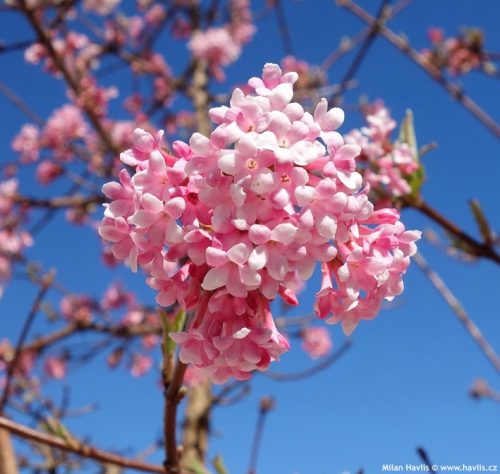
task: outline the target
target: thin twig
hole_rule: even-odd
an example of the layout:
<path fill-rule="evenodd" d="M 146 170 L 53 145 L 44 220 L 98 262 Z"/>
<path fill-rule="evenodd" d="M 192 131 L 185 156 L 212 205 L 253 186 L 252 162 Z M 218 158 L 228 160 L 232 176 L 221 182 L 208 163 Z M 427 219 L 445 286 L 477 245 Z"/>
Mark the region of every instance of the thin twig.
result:
<path fill-rule="evenodd" d="M 40 352 L 52 345 L 80 332 L 94 332 L 111 335 L 123 339 L 128 339 L 134 337 L 143 337 L 148 335 L 161 333 L 161 327 L 148 324 L 143 324 L 132 326 L 126 326 L 121 324 L 115 325 L 109 325 L 100 323 L 80 321 L 81 322 L 73 322 L 62 328 L 47 335 L 42 336 L 23 346 L 22 350 L 32 352 Z"/>
<path fill-rule="evenodd" d="M 52 41 L 50 34 L 44 29 L 36 13 L 36 10 L 27 6 L 26 0 L 22 0 L 20 3 L 21 10 L 25 16 L 38 37 L 39 42 L 46 48 L 48 54 L 56 67 L 62 74 L 67 84 L 78 99 L 81 93 L 80 85 L 77 79 L 69 71 L 64 62 L 54 47 Z M 99 135 L 108 150 L 114 154 L 118 154 L 119 150 L 113 142 L 110 135 L 99 118 L 92 106 L 84 103 L 82 107 L 90 121 Z"/>
<path fill-rule="evenodd" d="M 500 359 L 493 348 L 485 338 L 479 329 L 466 312 L 462 305 L 438 274 L 431 268 L 423 256 L 419 252 L 413 256 L 415 262 L 428 278 L 433 285 L 452 310 L 481 350 L 491 363 L 497 372 L 500 372 Z"/>
<path fill-rule="evenodd" d="M 61 196 L 44 199 L 25 196 L 21 195 L 17 195 L 13 197 L 13 200 L 18 203 L 32 207 L 53 209 L 86 207 L 93 204 L 105 203 L 107 199 L 102 195 L 96 195 L 88 197 L 76 194 L 78 195 Z"/>
<path fill-rule="evenodd" d="M 17 51 L 21 49 L 24 49 L 32 45 L 35 41 L 33 40 L 24 40 L 26 41 L 21 41 L 13 43 L 7 44 L 1 43 L 0 41 L 0 54 L 13 52 Z"/>
<path fill-rule="evenodd" d="M 274 8 L 278 25 L 279 30 L 283 45 L 284 51 L 286 55 L 293 55 L 293 49 L 290 31 L 287 24 L 286 17 L 283 5 L 281 0 L 274 0 Z"/>
<path fill-rule="evenodd" d="M 460 87 L 447 80 L 439 69 L 429 61 L 421 54 L 410 46 L 408 40 L 397 34 L 382 24 L 379 29 L 379 34 L 386 38 L 386 39 L 420 67 L 454 99 L 463 106 L 473 115 L 500 140 L 500 125 L 474 101 L 464 93 Z M 377 19 L 351 0 L 338 0 L 338 4 L 343 7 L 368 24 L 368 25 L 373 26 L 377 24 Z"/>
<path fill-rule="evenodd" d="M 139 470 L 137 471 L 165 474 L 165 469 L 161 466 L 155 465 L 131 459 L 112 453 L 101 450 L 89 445 L 81 443 L 73 439 L 69 441 L 38 431 L 18 423 L 12 421 L 4 417 L 0 417 L 0 427 L 22 438 L 38 443 L 78 455 L 85 458 L 93 459 L 100 462 L 108 463 L 125 468 Z"/>
<path fill-rule="evenodd" d="M 372 30 L 370 26 L 355 35 L 354 37 L 343 40 L 337 49 L 329 54 L 321 64 L 320 69 L 325 72 L 329 70 L 334 64 L 366 38 Z M 388 5 L 386 8 L 385 20 L 386 22 L 391 19 L 411 4 L 413 0 L 401 0 L 393 6 Z"/>
<path fill-rule="evenodd" d="M 329 106 L 338 105 L 339 102 L 346 89 L 347 85 L 354 77 L 360 67 L 376 37 L 380 29 L 384 24 L 387 17 L 388 11 L 386 8 L 389 0 L 382 0 L 375 21 L 370 25 L 368 34 L 366 36 L 358 52 L 340 82 L 339 91 L 332 96 L 329 101 Z"/>
<path fill-rule="evenodd" d="M 275 404 L 273 398 L 269 397 L 263 397 L 260 402 L 259 412 L 252 445 L 249 465 L 248 474 L 256 474 L 256 470 L 259 452 L 262 438 L 264 430 L 265 422 L 267 416 L 269 412 L 273 409 Z"/>
<path fill-rule="evenodd" d="M 434 466 L 432 462 L 431 462 L 427 453 L 422 447 L 417 447 L 417 453 L 420 458 L 427 467 L 429 471 L 435 473 L 439 471 L 435 470 L 434 470 L 432 466 Z"/>
<path fill-rule="evenodd" d="M 261 375 L 272 379 L 276 381 L 295 381 L 304 379 L 316 374 L 328 368 L 342 357 L 352 345 L 352 339 L 346 339 L 340 348 L 324 359 L 317 364 L 309 368 L 302 371 L 290 373 L 264 372 Z"/>
<path fill-rule="evenodd" d="M 30 119 L 38 125 L 43 126 L 45 122 L 40 116 L 33 111 L 29 105 L 8 86 L 2 81 L 0 81 L 0 93 L 3 95 L 16 107 Z"/>
<path fill-rule="evenodd" d="M 2 415 L 10 394 L 10 388 L 14 374 L 22 352 L 22 347 L 24 344 L 35 317 L 38 312 L 40 305 L 51 285 L 53 277 L 53 273 L 48 273 L 42 280 L 41 285 L 30 310 L 22 328 L 21 333 L 17 342 L 14 356 L 10 364 L 8 365 L 4 389 L 0 403 L 0 415 Z"/>

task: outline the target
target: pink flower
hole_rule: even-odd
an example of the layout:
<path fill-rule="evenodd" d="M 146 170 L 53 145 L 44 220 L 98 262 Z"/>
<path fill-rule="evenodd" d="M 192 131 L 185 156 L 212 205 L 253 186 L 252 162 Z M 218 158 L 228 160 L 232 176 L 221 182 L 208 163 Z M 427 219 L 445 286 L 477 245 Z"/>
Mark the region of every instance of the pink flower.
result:
<path fill-rule="evenodd" d="M 46 49 L 42 44 L 38 43 L 34 43 L 25 50 L 24 58 L 27 62 L 34 65 L 38 64 L 47 57 L 47 53 Z"/>
<path fill-rule="evenodd" d="M 21 157 L 21 162 L 28 163 L 36 161 L 39 158 L 40 144 L 39 138 L 40 134 L 39 130 L 35 125 L 27 124 L 22 127 L 20 132 L 17 134 L 12 143 L 13 150 L 19 153 Z"/>
<path fill-rule="evenodd" d="M 49 184 L 58 177 L 64 172 L 64 168 L 60 165 L 49 160 L 43 160 L 38 166 L 36 172 L 36 177 L 39 182 L 44 185 L 48 185 Z"/>
<path fill-rule="evenodd" d="M 359 163 L 365 179 L 375 191 L 381 191 L 391 196 L 402 196 L 411 192 L 409 177 L 418 170 L 420 166 L 416 157 L 416 150 L 412 150 L 408 144 L 397 141 L 391 142 L 391 133 L 396 127 L 396 123 L 382 102 L 377 102 L 369 110 L 366 116 L 368 126 L 360 129 L 351 131 L 345 138 L 346 142 L 350 144 L 355 144 L 361 147 L 361 159 Z"/>
<path fill-rule="evenodd" d="M 110 14 L 117 6 L 121 0 L 84 0 L 83 5 L 84 9 L 95 13 L 104 16 Z"/>
<path fill-rule="evenodd" d="M 442 28 L 436 27 L 429 27 L 427 33 L 428 36 L 431 42 L 437 44 L 442 42 L 444 38 L 444 33 Z"/>
<path fill-rule="evenodd" d="M 132 356 L 130 366 L 131 374 L 135 377 L 140 377 L 144 375 L 151 369 L 153 362 L 152 358 L 136 352 Z"/>
<path fill-rule="evenodd" d="M 224 74 L 220 66 L 224 66 L 236 61 L 240 54 L 241 50 L 240 44 L 233 38 L 226 28 L 218 28 L 212 27 L 205 31 L 199 31 L 194 34 L 188 45 L 192 52 L 195 58 L 206 60 L 215 76 L 219 80 L 224 80 Z"/>
<path fill-rule="evenodd" d="M 50 378 L 59 379 L 63 379 L 66 375 L 67 368 L 66 366 L 66 362 L 63 358 L 54 356 L 50 356 L 45 359 L 44 364 L 44 371 L 46 375 Z"/>
<path fill-rule="evenodd" d="M 41 140 L 44 146 L 52 149 L 56 158 L 66 161 L 70 160 L 73 154 L 70 144 L 73 140 L 83 139 L 86 135 L 88 130 L 82 114 L 78 107 L 71 105 L 66 105 L 54 111 L 47 121 L 46 125 L 42 131 L 42 135 Z"/>
<path fill-rule="evenodd" d="M 190 387 L 195 387 L 206 380 L 207 380 L 207 377 L 203 375 L 203 374 L 199 369 L 192 365 L 189 365 L 185 373 L 184 378 L 184 384 Z"/>
<path fill-rule="evenodd" d="M 67 295 L 60 300 L 60 309 L 63 316 L 67 319 L 71 321 L 87 323 L 91 321 L 93 309 L 93 302 L 88 296 L 82 295 Z"/>
<path fill-rule="evenodd" d="M 266 370 L 271 361 L 279 359 L 282 353 L 289 349 L 288 341 L 277 331 L 266 299 L 256 296 L 249 301 L 251 305 L 244 314 L 236 316 L 228 305 L 222 312 L 211 313 L 208 308 L 210 294 L 205 294 L 199 306 L 190 328 L 187 332 L 171 333 L 170 337 L 180 345 L 180 359 L 185 363 L 191 363 L 203 374 L 207 374 L 215 383 L 223 383 L 231 377 L 241 380 L 249 379 L 253 370 Z"/>
<path fill-rule="evenodd" d="M 333 345 L 331 339 L 329 331 L 322 327 L 309 327 L 301 331 L 302 343 L 302 348 L 311 358 L 315 359 L 327 355 L 331 350 Z"/>
<path fill-rule="evenodd" d="M 105 310 L 117 309 L 125 305 L 134 306 L 135 304 L 135 298 L 134 294 L 129 292 L 125 291 L 121 284 L 115 282 L 110 285 L 107 289 L 101 301 L 101 307 Z"/>

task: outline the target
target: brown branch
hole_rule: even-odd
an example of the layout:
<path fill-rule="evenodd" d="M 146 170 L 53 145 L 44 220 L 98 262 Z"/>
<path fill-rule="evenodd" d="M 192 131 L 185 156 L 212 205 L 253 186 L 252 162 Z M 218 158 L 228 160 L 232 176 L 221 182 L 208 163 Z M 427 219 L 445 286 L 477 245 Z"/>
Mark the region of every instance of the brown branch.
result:
<path fill-rule="evenodd" d="M 31 26 L 37 35 L 39 41 L 46 49 L 49 56 L 57 68 L 62 74 L 69 87 L 78 99 L 81 93 L 80 85 L 78 81 L 70 72 L 66 66 L 63 59 L 58 54 L 53 45 L 50 33 L 43 28 L 41 21 L 36 8 L 27 7 L 26 0 L 21 0 L 20 4 L 20 8 L 26 17 Z M 108 132 L 93 108 L 89 105 L 83 103 L 82 107 L 84 111 L 108 150 L 114 154 L 118 154 L 119 150 L 113 142 Z"/>
<path fill-rule="evenodd" d="M 309 368 L 302 371 L 290 373 L 269 372 L 263 372 L 260 374 L 276 381 L 296 381 L 304 379 L 314 375 L 328 368 L 340 359 L 348 350 L 352 345 L 352 339 L 346 339 L 340 348 L 324 359 L 317 364 Z"/>
<path fill-rule="evenodd" d="M 198 126 L 198 132 L 206 136 L 210 134 L 211 130 L 211 126 L 208 114 L 208 108 L 209 98 L 207 90 L 208 80 L 207 65 L 204 61 L 200 60 L 195 63 L 193 77 L 190 93 L 195 109 Z"/>
<path fill-rule="evenodd" d="M 33 111 L 29 105 L 8 86 L 2 81 L 0 81 L 0 93 L 5 96 L 7 100 L 8 100 L 23 113 L 31 120 L 38 125 L 43 126 L 45 122 L 37 113 Z"/>
<path fill-rule="evenodd" d="M 372 30 L 372 27 L 367 27 L 353 37 L 341 41 L 341 43 L 337 49 L 329 54 L 321 64 L 320 69 L 325 72 L 329 70 L 335 63 L 364 40 L 369 35 Z M 413 0 L 401 0 L 393 6 L 387 5 L 385 9 L 386 10 L 385 17 L 386 22 L 392 18 L 410 5 Z"/>
<path fill-rule="evenodd" d="M 473 255 L 477 257 L 485 257 L 499 264 L 500 264 L 500 256 L 494 249 L 491 244 L 481 242 L 475 239 L 461 229 L 455 224 L 449 220 L 425 202 L 425 201 L 421 200 L 404 200 L 405 205 L 413 208 L 421 212 L 439 225 L 448 232 L 458 239 L 466 243 L 474 253 Z"/>
<path fill-rule="evenodd" d="M 259 412 L 253 440 L 252 445 L 249 465 L 248 474 L 256 474 L 256 470 L 259 452 L 260 447 L 265 425 L 265 421 L 269 412 L 274 408 L 275 403 L 273 398 L 269 397 L 262 397 L 259 407 Z"/>
<path fill-rule="evenodd" d="M 185 412 L 185 416 L 183 428 L 183 437 L 182 466 L 187 469 L 197 465 L 203 465 L 208 447 L 208 438 L 213 395 L 212 397 L 211 383 L 207 380 L 205 380 L 190 389 Z"/>
<path fill-rule="evenodd" d="M 274 9 L 279 30 L 283 45 L 284 51 L 286 55 L 293 55 L 293 49 L 291 37 L 287 22 L 283 4 L 281 0 L 274 0 Z"/>
<path fill-rule="evenodd" d="M 165 468 L 166 472 L 171 473 L 180 473 L 179 460 L 179 454 L 177 445 L 176 428 L 177 411 L 178 405 L 184 394 L 181 388 L 187 365 L 178 360 L 173 373 L 171 380 L 165 388 L 164 432 L 165 442 L 165 455 L 166 453 Z"/>
<path fill-rule="evenodd" d="M 73 439 L 69 442 L 62 439 L 33 429 L 0 416 L 0 427 L 19 437 L 57 449 L 78 455 L 82 457 L 92 459 L 97 461 L 144 472 L 148 472 L 165 474 L 165 469 L 161 466 L 151 464 L 120 456 L 116 454 L 101 450 L 89 445 L 81 443 Z"/>
<path fill-rule="evenodd" d="M 485 379 L 476 379 L 473 384 L 469 391 L 469 394 L 472 398 L 477 400 L 485 398 L 490 399 L 496 403 L 500 403 L 500 392 L 497 391 L 490 387 Z"/>
<path fill-rule="evenodd" d="M 17 342 L 13 359 L 7 368 L 4 389 L 0 402 L 0 415 L 2 415 L 10 394 L 10 389 L 13 377 L 22 352 L 22 347 L 27 337 L 35 317 L 38 312 L 40 305 L 51 285 L 53 278 L 53 274 L 49 272 L 42 280 L 41 285 L 30 310 L 22 328 L 21 333 Z"/>
<path fill-rule="evenodd" d="M 463 106 L 473 115 L 498 138 L 500 138 L 500 125 L 474 101 L 466 95 L 460 87 L 447 80 L 439 69 L 429 61 L 421 54 L 410 46 L 408 40 L 397 34 L 382 24 L 379 29 L 379 33 L 404 54 L 418 65 L 422 69 L 450 95 L 454 99 Z M 377 24 L 377 19 L 351 0 L 338 0 L 338 4 L 349 11 L 372 27 Z"/>
<path fill-rule="evenodd" d="M 148 324 L 142 324 L 134 326 L 115 325 L 113 326 L 100 323 L 80 321 L 72 323 L 50 334 L 41 337 L 23 346 L 22 351 L 39 352 L 43 351 L 48 347 L 77 333 L 82 332 L 96 332 L 110 335 L 125 339 L 136 337 L 141 337 L 152 334 L 160 334 L 161 327 Z"/>
<path fill-rule="evenodd" d="M 436 470 L 432 469 L 433 463 L 431 462 L 427 453 L 424 449 L 423 447 L 417 447 L 417 453 L 420 458 L 427 467 L 429 472 L 439 472 Z"/>
<path fill-rule="evenodd" d="M 11 474 L 18 474 L 17 464 L 13 448 L 11 439 L 10 434 L 7 430 L 0 428 L 0 473 Z"/>
<path fill-rule="evenodd" d="M 5 44 L 2 42 L 0 42 L 0 54 L 13 52 L 22 49 L 24 49 L 32 45 L 35 42 L 32 40 L 27 40 L 25 41 L 21 41 L 9 44 Z"/>
<path fill-rule="evenodd" d="M 386 7 L 389 0 L 382 0 L 375 21 L 370 25 L 368 33 L 364 39 L 362 44 L 359 50 L 340 82 L 339 91 L 334 94 L 329 101 L 329 106 L 338 105 L 342 96 L 347 88 L 347 84 L 353 79 L 365 58 L 379 31 L 383 26 L 386 20 L 388 13 Z"/>
<path fill-rule="evenodd" d="M 23 205 L 26 205 L 31 207 L 52 209 L 86 207 L 93 204 L 105 203 L 108 200 L 102 195 L 96 195 L 88 197 L 76 194 L 76 195 L 54 197 L 46 199 L 37 198 L 20 195 L 13 196 L 13 201 Z"/>
<path fill-rule="evenodd" d="M 430 267 L 424 257 L 419 252 L 413 256 L 415 262 L 424 273 L 432 284 L 452 310 L 474 341 L 491 363 L 497 372 L 500 372 L 500 359 L 493 348 L 486 339 L 473 321 L 466 312 L 462 305 L 438 274 Z"/>

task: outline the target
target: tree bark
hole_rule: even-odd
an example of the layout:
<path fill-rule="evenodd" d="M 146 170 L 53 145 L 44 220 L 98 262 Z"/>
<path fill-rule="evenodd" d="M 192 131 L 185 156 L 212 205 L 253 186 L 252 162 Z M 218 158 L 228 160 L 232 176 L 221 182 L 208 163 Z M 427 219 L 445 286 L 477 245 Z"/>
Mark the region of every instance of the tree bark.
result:
<path fill-rule="evenodd" d="M 18 474 L 17 464 L 16 459 L 11 440 L 10 433 L 5 430 L 0 428 L 0 473 L 11 474 Z"/>
<path fill-rule="evenodd" d="M 205 381 L 190 389 L 188 397 L 183 431 L 182 466 L 187 469 L 193 466 L 200 465 L 203 467 L 208 447 L 208 438 L 210 425 L 209 420 L 212 401 L 212 396 L 211 385 L 209 381 Z"/>

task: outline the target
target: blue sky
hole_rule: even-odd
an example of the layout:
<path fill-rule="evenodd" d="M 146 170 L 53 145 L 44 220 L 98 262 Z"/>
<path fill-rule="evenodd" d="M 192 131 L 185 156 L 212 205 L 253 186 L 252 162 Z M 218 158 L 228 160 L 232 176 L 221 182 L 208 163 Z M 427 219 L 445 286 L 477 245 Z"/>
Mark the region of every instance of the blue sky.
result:
<path fill-rule="evenodd" d="M 352 349 L 334 366 L 304 382 L 277 383 L 258 375 L 253 379 L 251 393 L 241 404 L 214 410 L 210 457 L 220 452 L 231 474 L 246 473 L 259 399 L 263 394 L 275 397 L 277 405 L 267 420 L 259 463 L 258 474 L 338 474 L 364 468 L 367 473 L 380 471 L 382 464 L 419 463 L 415 447 L 424 446 L 435 464 L 500 464 L 498 429 L 500 418 L 498 407 L 489 401 L 475 402 L 466 394 L 474 379 L 482 377 L 500 389 L 496 372 L 424 276 L 414 265 L 405 278 L 406 290 L 394 308 L 385 311 L 374 321 L 362 323 L 354 333 Z M 472 198 L 479 199 L 494 228 L 498 228 L 498 181 L 500 170 L 500 143 L 468 113 L 453 101 L 417 67 L 380 37 L 358 72 L 359 87 L 346 95 L 346 101 L 353 104 L 362 93 L 370 99 L 382 98 L 398 120 L 408 107 L 413 110 L 419 144 L 437 142 L 439 147 L 424 158 L 428 179 L 422 192 L 426 200 L 471 234 L 478 235 L 466 201 Z M 69 426 L 80 436 L 88 435 L 99 445 L 108 449 L 130 447 L 130 453 L 144 449 L 160 431 L 163 399 L 154 373 L 136 380 L 121 370 L 109 372 L 101 358 L 68 377 L 74 407 L 98 400 L 100 409 L 94 414 L 72 420 Z M 29 256 L 42 262 L 45 268 L 58 267 L 58 278 L 71 290 L 100 296 L 110 279 L 119 277 L 146 302 L 155 300 L 140 275 L 130 275 L 128 271 L 102 269 L 99 259 L 100 242 L 91 231 L 67 225 L 61 215 L 43 232 Z M 452 259 L 424 240 L 418 245 L 435 270 L 440 273 L 494 347 L 500 349 L 500 331 L 498 290 L 499 268 L 488 262 L 465 264 Z M 480 26 L 485 30 L 487 48 L 500 52 L 500 3 L 494 0 L 476 2 L 417 0 L 388 25 L 397 32 L 404 31 L 417 50 L 427 45 L 427 26 L 442 26 L 450 36 L 462 26 Z M 284 1 L 295 55 L 313 64 L 321 63 L 343 36 L 356 34 L 365 25 L 329 1 Z M 22 62 L 19 54 L 0 55 L 0 78 L 25 99 L 43 117 L 60 105 L 64 97 L 61 84 Z M 278 62 L 284 53 L 273 15 L 257 23 L 258 34 L 237 63 L 228 68 L 228 80 L 240 83 L 259 73 L 264 62 Z M 9 287 L 0 303 L 0 337 L 16 337 L 35 293 L 25 282 L 15 282 Z M 498 79 L 486 78 L 476 73 L 459 80 L 467 92 L 500 121 Z M 3 116 L 0 161 L 14 158 L 8 143 L 27 119 L 0 95 L 0 110 Z M 30 38 L 26 25 L 13 14 L 0 13 L 0 37 L 8 42 Z M 272 370 L 291 371 L 311 365 L 297 343 Z M 294 314 L 309 312 L 319 282 L 317 276 L 309 282 L 303 296 L 303 304 Z M 402 216 L 408 228 L 435 228 L 429 221 L 412 210 Z M 169 44 L 164 40 L 167 59 L 178 73 L 176 57 L 184 55 L 184 43 Z M 350 63 L 351 55 L 335 65 L 328 76 L 332 82 L 339 80 Z M 343 132 L 361 124 L 359 115 L 347 110 Z M 61 384 L 53 381 L 43 389 L 49 394 L 61 395 Z M 331 327 L 335 345 L 340 346 L 343 337 L 339 327 Z M 379 2 L 365 1 L 366 8 L 375 12 Z M 29 180 L 26 194 L 39 192 Z M 46 325 L 41 320 L 33 332 L 41 332 Z M 161 454 L 150 459 L 161 463 Z"/>

